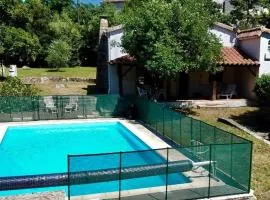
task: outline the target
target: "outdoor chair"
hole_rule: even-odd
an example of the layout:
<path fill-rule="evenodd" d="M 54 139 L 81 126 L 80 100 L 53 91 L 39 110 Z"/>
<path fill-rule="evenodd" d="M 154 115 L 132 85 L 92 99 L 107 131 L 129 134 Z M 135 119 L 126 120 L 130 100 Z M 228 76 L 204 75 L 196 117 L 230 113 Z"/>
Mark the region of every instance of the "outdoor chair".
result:
<path fill-rule="evenodd" d="M 73 111 L 77 111 L 78 109 L 78 97 L 76 96 L 71 96 L 69 100 L 69 102 L 65 107 L 65 112 L 68 113 L 72 112 Z"/>
<path fill-rule="evenodd" d="M 163 89 L 159 89 L 155 90 L 155 91 L 152 95 L 151 99 L 155 101 L 158 101 L 160 98 L 161 97 L 165 98 L 165 90 Z"/>
<path fill-rule="evenodd" d="M 144 88 L 137 87 L 138 95 L 141 97 L 147 97 L 148 95 L 148 94 L 147 90 L 143 89 Z"/>
<path fill-rule="evenodd" d="M 46 111 L 49 112 L 53 113 L 57 113 L 57 109 L 53 100 L 52 96 L 46 96 L 48 97 L 44 97 L 43 101 L 44 101 Z"/>
<path fill-rule="evenodd" d="M 225 88 L 221 89 L 221 91 L 217 94 L 217 98 L 220 99 L 220 97 L 226 97 L 226 99 L 230 99 L 234 96 L 237 95 L 236 90 L 236 85 L 234 84 L 227 84 L 229 85 L 225 86 Z"/>

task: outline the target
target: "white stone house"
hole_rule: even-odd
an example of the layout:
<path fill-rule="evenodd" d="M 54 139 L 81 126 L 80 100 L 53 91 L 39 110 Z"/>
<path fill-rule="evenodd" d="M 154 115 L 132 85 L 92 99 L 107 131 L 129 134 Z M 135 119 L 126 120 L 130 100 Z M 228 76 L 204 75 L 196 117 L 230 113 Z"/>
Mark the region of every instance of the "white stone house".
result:
<path fill-rule="evenodd" d="M 238 31 L 231 27 L 221 23 L 217 23 L 210 31 L 218 37 L 223 47 L 221 53 L 222 60 L 218 63 L 223 67 L 223 71 L 217 74 L 218 85 L 236 85 L 236 98 L 255 98 L 253 90 L 255 83 L 256 77 L 264 73 L 270 73 L 270 30 L 263 27 Z M 125 53 L 121 46 L 115 44 L 121 44 L 121 39 L 123 32 L 121 25 L 114 27 L 103 27 L 101 34 L 106 44 L 103 53 L 106 59 L 101 59 L 99 63 L 97 77 L 97 85 L 103 93 L 125 95 L 138 93 L 138 82 L 142 77 L 146 83 L 149 77 L 140 67 L 140 70 L 135 64 L 133 58 Z M 160 87 L 164 94 L 164 98 L 168 100 L 191 99 L 210 99 L 212 95 L 211 75 L 207 72 L 202 72 L 179 73 L 175 79 L 171 79 L 163 80 Z"/>

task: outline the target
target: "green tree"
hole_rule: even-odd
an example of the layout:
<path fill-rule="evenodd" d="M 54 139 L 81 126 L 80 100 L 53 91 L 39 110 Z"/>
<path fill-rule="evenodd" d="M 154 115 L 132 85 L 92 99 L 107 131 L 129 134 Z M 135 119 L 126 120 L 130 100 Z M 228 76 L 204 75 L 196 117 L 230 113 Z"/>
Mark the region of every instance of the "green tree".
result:
<path fill-rule="evenodd" d="M 37 36 L 26 31 L 20 28 L 17 28 L 7 26 L 3 28 L 2 33 L 2 37 L 3 41 L 2 42 L 4 50 L 5 55 L 10 62 L 8 63 L 11 63 L 21 65 L 26 64 L 28 65 L 35 60 L 39 52 L 40 48 L 40 46 L 39 41 Z"/>
<path fill-rule="evenodd" d="M 54 38 L 58 40 L 65 41 L 71 48 L 72 53 L 69 65 L 79 65 L 80 63 L 78 52 L 82 44 L 82 38 L 80 28 L 80 26 L 69 17 L 67 13 L 63 12 L 61 15 L 55 14 L 53 19 L 50 23 L 49 25 L 50 29 L 54 35 Z"/>
<path fill-rule="evenodd" d="M 256 82 L 254 90 L 259 101 L 262 105 L 270 105 L 270 75 L 265 74 L 260 77 L 256 79 Z"/>
<path fill-rule="evenodd" d="M 46 66 L 45 57 L 46 59 L 48 47 L 53 39 L 54 39 L 50 30 L 49 25 L 49 24 L 52 19 L 52 12 L 49 8 L 49 7 L 45 5 L 42 1 L 43 0 L 27 0 L 26 3 L 28 10 L 28 11 L 31 15 L 31 19 L 27 25 L 25 29 L 36 35 L 39 39 L 40 44 L 42 47 L 37 56 L 37 58 L 35 62 L 35 65 L 44 66 Z"/>
<path fill-rule="evenodd" d="M 56 11 L 60 14 L 64 9 L 72 6 L 73 2 L 72 0 L 43 0 L 43 3 L 48 6 L 51 10 L 55 10 Z"/>
<path fill-rule="evenodd" d="M 9 24 L 11 19 L 11 13 L 12 9 L 20 4 L 20 0 L 1 0 L 0 3 L 0 20 L 1 24 Z"/>
<path fill-rule="evenodd" d="M 82 4 L 78 8 L 73 0 L 0 0 L 0 59 L 3 59 L 5 64 L 27 64 L 33 66 L 47 66 L 46 58 L 48 53 L 48 49 L 52 42 L 58 40 L 65 41 L 71 48 L 72 53 L 68 65 L 80 65 L 82 59 L 85 64 L 90 64 L 89 60 L 92 60 L 91 64 L 96 64 L 96 60 L 98 41 L 100 16 L 106 14 L 111 24 L 109 25 L 115 25 L 118 14 L 113 6 L 106 3 L 96 6 L 89 4 Z"/>
<path fill-rule="evenodd" d="M 3 83 L 0 88 L 0 95 L 3 96 L 37 96 L 39 92 L 39 89 L 33 86 L 24 84 L 19 78 L 15 77 L 8 77 L 6 81 L 4 82 Z"/>
<path fill-rule="evenodd" d="M 268 28 L 270 28 L 270 1 L 268 0 L 261 0 L 261 4 L 263 8 L 264 8 L 259 17 L 260 24 L 261 24 L 267 27 Z"/>
<path fill-rule="evenodd" d="M 126 6 L 122 19 L 124 26 L 124 32 L 122 44 L 127 53 L 135 57 L 137 61 L 140 65 L 145 67 L 155 75 L 160 77 L 173 76 L 180 72 L 185 72 L 197 70 L 203 70 L 213 72 L 217 71 L 216 61 L 219 59 L 221 46 L 215 36 L 208 31 L 210 26 L 216 21 L 217 15 L 208 5 L 205 0 L 174 1 L 156 0 L 143 1 L 137 0 Z"/>
<path fill-rule="evenodd" d="M 258 21 L 256 9 L 256 5 L 260 5 L 260 0 L 231 0 L 231 4 L 232 4 L 234 8 L 231 12 L 230 14 L 231 18 L 231 23 L 236 24 L 241 28 L 250 28 L 255 26 L 258 25 Z"/>
<path fill-rule="evenodd" d="M 96 63 L 97 52 L 99 40 L 99 28 L 100 18 L 102 15 L 106 15 L 110 24 L 109 23 L 110 26 L 117 25 L 120 23 L 119 18 L 119 12 L 118 14 L 115 8 L 112 4 L 104 3 L 97 7 L 97 6 L 83 4 L 79 7 L 80 19 L 79 23 L 81 28 L 81 33 L 83 42 L 80 49 L 79 48 L 80 59 L 82 60 L 83 64 L 87 64 L 87 65 Z M 73 20 L 77 19 L 77 15 L 73 15 Z"/>
<path fill-rule="evenodd" d="M 59 70 L 60 67 L 66 67 L 71 57 L 71 47 L 66 41 L 58 40 L 54 40 L 49 47 L 48 51 L 48 55 L 46 58 L 46 60 L 50 66 L 56 70 Z"/>

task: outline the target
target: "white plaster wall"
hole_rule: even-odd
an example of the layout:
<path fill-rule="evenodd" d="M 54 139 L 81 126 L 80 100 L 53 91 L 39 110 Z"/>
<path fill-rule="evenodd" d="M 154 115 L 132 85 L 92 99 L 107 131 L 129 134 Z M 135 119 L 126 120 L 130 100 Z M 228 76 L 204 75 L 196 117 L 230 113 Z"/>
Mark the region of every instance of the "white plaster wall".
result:
<path fill-rule="evenodd" d="M 108 43 L 109 49 L 109 61 L 110 61 L 123 56 L 126 55 L 127 55 L 123 50 L 123 48 L 121 46 L 121 39 L 123 35 L 123 31 L 121 28 L 120 30 L 116 30 L 109 33 L 109 39 Z"/>
<path fill-rule="evenodd" d="M 232 31 L 230 31 L 221 27 L 217 26 L 215 26 L 209 31 L 214 34 L 218 37 L 220 41 L 223 46 L 230 47 L 234 46 L 235 42 L 236 34 Z"/>
<path fill-rule="evenodd" d="M 270 34 L 263 33 L 260 42 L 260 65 L 259 76 L 261 76 L 263 74 L 270 74 L 270 50 L 268 50 L 268 43 L 270 40 Z"/>
<path fill-rule="evenodd" d="M 252 58 L 258 60 L 259 62 L 260 58 L 260 38 L 253 38 L 251 39 L 240 40 L 239 42 L 239 46 L 242 51 L 246 54 Z"/>
<path fill-rule="evenodd" d="M 109 65 L 108 67 L 109 71 L 108 69 L 109 75 L 109 89 L 108 93 L 111 94 L 119 94 L 119 79 L 117 70 L 117 66 L 115 65 Z"/>

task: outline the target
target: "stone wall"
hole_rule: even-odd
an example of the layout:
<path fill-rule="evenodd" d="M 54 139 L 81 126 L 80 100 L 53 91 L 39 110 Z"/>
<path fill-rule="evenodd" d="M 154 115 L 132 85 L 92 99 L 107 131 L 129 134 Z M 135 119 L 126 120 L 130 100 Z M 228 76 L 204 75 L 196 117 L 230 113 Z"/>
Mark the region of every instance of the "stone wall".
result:
<path fill-rule="evenodd" d="M 28 84 L 45 83 L 49 81 L 58 82 L 82 82 L 93 83 L 93 85 L 96 81 L 96 79 L 86 78 L 73 78 L 65 77 L 67 78 L 61 77 L 26 77 L 22 79 L 24 83 Z"/>

